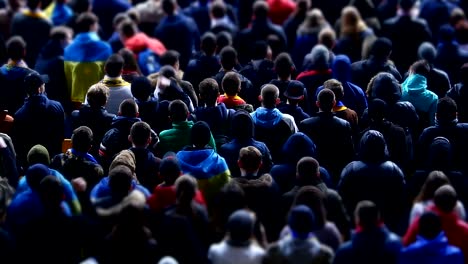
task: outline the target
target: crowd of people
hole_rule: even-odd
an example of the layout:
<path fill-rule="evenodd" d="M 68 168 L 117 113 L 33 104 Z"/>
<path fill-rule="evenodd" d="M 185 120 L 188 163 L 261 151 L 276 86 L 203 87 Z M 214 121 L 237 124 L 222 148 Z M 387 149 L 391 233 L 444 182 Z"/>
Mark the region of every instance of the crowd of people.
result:
<path fill-rule="evenodd" d="M 468 263 L 468 192 L 468 50 L 468 0 L 256 0 L 99 0 L 0 0 L 0 155 L 0 263 L 215 263 L 273 263 L 391 263 Z"/>

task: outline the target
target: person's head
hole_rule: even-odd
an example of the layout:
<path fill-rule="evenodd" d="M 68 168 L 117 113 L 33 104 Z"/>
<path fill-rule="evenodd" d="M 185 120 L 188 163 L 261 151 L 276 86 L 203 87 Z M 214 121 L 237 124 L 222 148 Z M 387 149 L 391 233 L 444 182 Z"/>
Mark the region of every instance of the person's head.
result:
<path fill-rule="evenodd" d="M 29 74 L 24 78 L 25 89 L 26 87 L 26 93 L 30 96 L 38 95 L 44 93 L 45 89 L 45 85 L 48 81 L 48 76 L 46 75 L 41 75 L 36 72 L 33 72 Z"/>
<path fill-rule="evenodd" d="M 224 70 L 229 71 L 233 69 L 236 65 L 238 61 L 237 60 L 237 54 L 236 50 L 232 47 L 231 46 L 227 46 L 222 49 L 220 53 L 220 62 Z"/>
<path fill-rule="evenodd" d="M 248 112 L 244 110 L 239 110 L 234 113 L 232 119 L 231 124 L 233 135 L 233 137 L 243 142 L 248 140 L 252 138 L 254 134 L 254 124 L 252 118 Z"/>
<path fill-rule="evenodd" d="M 165 184 L 169 186 L 173 185 L 178 177 L 180 176 L 182 172 L 178 161 L 175 155 L 168 155 L 170 156 L 165 155 L 168 157 L 164 157 L 161 161 L 159 169 L 159 174 L 161 179 L 162 178 L 163 179 Z"/>
<path fill-rule="evenodd" d="M 328 69 L 330 65 L 329 66 L 330 58 L 330 53 L 328 49 L 324 45 L 318 44 L 312 48 L 310 55 L 310 60 L 311 68 L 319 70 L 322 69 Z"/>
<path fill-rule="evenodd" d="M 140 121 L 133 124 L 130 130 L 129 141 L 132 142 L 133 146 L 138 147 L 146 147 L 150 144 L 151 140 L 151 128 L 146 122 Z"/>
<path fill-rule="evenodd" d="M 122 151 L 118 153 L 112 161 L 109 167 L 109 171 L 113 170 L 116 167 L 121 165 L 125 166 L 130 169 L 131 173 L 132 173 L 132 177 L 136 177 L 135 173 L 136 169 L 136 160 L 135 156 L 133 152 L 129 150 L 122 150 Z"/>
<path fill-rule="evenodd" d="M 317 8 L 315 8 L 307 12 L 306 17 L 304 21 L 300 26 L 299 28 L 299 32 L 308 32 L 308 30 L 316 28 L 320 28 L 328 24 L 321 10 Z"/>
<path fill-rule="evenodd" d="M 113 196 L 118 197 L 123 197 L 127 196 L 132 186 L 133 173 L 132 172 L 127 166 L 122 165 L 118 165 L 110 170 L 109 173 L 109 187 Z"/>
<path fill-rule="evenodd" d="M 112 54 L 107 60 L 105 64 L 105 71 L 107 76 L 112 77 L 119 77 L 121 74 L 123 69 L 124 63 L 124 59 L 118 54 Z"/>
<path fill-rule="evenodd" d="M 399 6 L 403 11 L 408 12 L 412 9 L 415 3 L 415 1 L 413 0 L 399 0 Z"/>
<path fill-rule="evenodd" d="M 39 193 L 41 200 L 44 205 L 45 209 L 59 210 L 61 209 L 60 205 L 64 198 L 64 190 L 63 186 L 61 182 L 57 177 L 51 175 L 47 175 L 40 183 L 39 188 Z"/>
<path fill-rule="evenodd" d="M 288 225 L 294 237 L 298 239 L 307 239 L 310 234 L 313 230 L 315 223 L 315 218 L 314 214 L 310 208 L 304 205 L 299 205 L 292 208 L 289 214 L 288 219 Z"/>
<path fill-rule="evenodd" d="M 134 100 L 132 99 L 125 99 L 119 106 L 119 110 L 118 115 L 121 116 L 125 117 L 132 118 L 138 117 L 139 112 L 138 111 L 138 106 Z"/>
<path fill-rule="evenodd" d="M 38 145 L 33 146 L 29 151 L 27 155 L 27 161 L 28 165 L 41 164 L 48 166 L 50 165 L 50 158 L 48 150 L 43 146 L 38 144 Z"/>
<path fill-rule="evenodd" d="M 69 4 L 75 14 L 80 14 L 86 12 L 91 11 L 91 1 L 89 0 L 71 0 Z"/>
<path fill-rule="evenodd" d="M 466 16 L 464 11 L 462 8 L 456 7 L 451 11 L 450 18 L 450 25 L 454 26 L 454 27 L 460 22 L 466 20 Z"/>
<path fill-rule="evenodd" d="M 109 95 L 109 88 L 105 86 L 105 85 L 101 83 L 97 83 L 97 84 L 92 85 L 89 89 L 86 96 L 87 101 L 90 107 L 94 108 L 98 108 L 103 107 L 107 104 L 107 102 Z"/>
<path fill-rule="evenodd" d="M 359 202 L 356 207 L 354 214 L 355 219 L 355 223 L 364 230 L 374 229 L 374 228 L 378 227 L 381 221 L 380 211 L 376 204 L 371 201 L 365 200 Z"/>
<path fill-rule="evenodd" d="M 335 97 L 335 99 L 337 102 L 342 100 L 344 96 L 344 91 L 343 86 L 341 82 L 335 79 L 330 79 L 326 81 L 325 81 L 323 86 L 325 90 L 326 89 L 329 89 L 334 93 Z"/>
<path fill-rule="evenodd" d="M 215 19 L 219 19 L 223 18 L 226 14 L 226 6 L 224 2 L 225 1 L 213 1 L 210 8 L 210 13 L 211 17 Z"/>
<path fill-rule="evenodd" d="M 119 26 L 122 22 L 126 20 L 130 20 L 130 19 L 127 13 L 123 12 L 122 12 L 115 15 L 112 21 L 112 25 L 114 29 L 115 30 L 119 30 Z"/>
<path fill-rule="evenodd" d="M 377 98 L 372 100 L 369 103 L 368 109 L 368 113 L 369 117 L 372 122 L 380 122 L 384 120 L 387 114 L 387 104 L 382 100 Z"/>
<path fill-rule="evenodd" d="M 334 30 L 330 27 L 326 27 L 319 32 L 318 39 L 318 43 L 323 45 L 328 48 L 326 49 L 332 50 L 334 47 L 336 43 L 336 34 Z"/>
<path fill-rule="evenodd" d="M 252 173 L 256 174 L 259 170 L 261 168 L 262 162 L 262 155 L 260 151 L 256 148 L 252 146 L 246 146 L 248 147 L 241 148 L 239 152 L 239 156 L 238 163 L 239 168 L 247 173 Z"/>
<path fill-rule="evenodd" d="M 160 62 L 161 66 L 163 66 L 167 65 L 171 66 L 177 71 L 179 68 L 179 61 L 180 53 L 174 50 L 167 50 L 166 52 L 162 54 L 160 58 Z"/>
<path fill-rule="evenodd" d="M 66 47 L 67 46 L 71 43 L 73 36 L 73 29 L 70 28 L 66 26 L 56 26 L 51 29 L 50 35 L 50 39 L 57 41 L 61 43 L 62 47 Z"/>
<path fill-rule="evenodd" d="M 279 78 L 283 79 L 287 79 L 290 78 L 295 69 L 291 56 L 288 53 L 284 52 L 279 54 L 276 58 L 274 62 L 274 68 Z"/>
<path fill-rule="evenodd" d="M 232 36 L 229 32 L 225 31 L 222 31 L 216 34 L 216 53 L 218 54 L 222 53 L 221 52 L 225 47 L 232 46 L 233 41 L 233 37 Z"/>
<path fill-rule="evenodd" d="M 176 0 L 162 0 L 162 4 L 161 2 L 162 8 L 165 14 L 170 16 L 175 14 L 178 7 L 177 2 Z"/>
<path fill-rule="evenodd" d="M 15 191 L 9 184 L 7 179 L 5 178 L 0 178 L 0 222 L 3 222 L 6 214 L 7 209 L 13 197 Z"/>
<path fill-rule="evenodd" d="M 220 217 L 223 224 L 227 223 L 227 221 L 230 215 L 237 210 L 247 208 L 247 202 L 246 195 L 243 189 L 239 185 L 236 181 L 230 181 L 224 185 L 221 189 L 217 198 L 219 204 L 218 208 Z"/>
<path fill-rule="evenodd" d="M 428 78 L 428 77 L 430 73 L 430 66 L 428 62 L 424 60 L 420 60 L 415 62 L 410 66 L 410 73 L 413 74 L 418 74 Z"/>
<path fill-rule="evenodd" d="M 437 51 L 433 44 L 430 42 L 424 42 L 419 46 L 418 51 L 418 56 L 419 58 L 427 61 L 427 62 L 431 64 L 434 63 L 435 59 L 437 55 Z"/>
<path fill-rule="evenodd" d="M 428 240 L 432 240 L 436 238 L 442 231 L 442 227 L 440 219 L 438 215 L 433 212 L 428 211 L 422 214 L 418 221 L 419 221 L 419 235 L 424 238 Z"/>
<path fill-rule="evenodd" d="M 322 89 L 319 93 L 317 97 L 317 103 L 316 101 L 317 106 L 321 111 L 326 112 L 331 112 L 336 103 L 335 96 L 335 94 L 329 89 Z"/>
<path fill-rule="evenodd" d="M 79 152 L 85 153 L 88 152 L 92 145 L 93 137 L 93 133 L 91 129 L 89 127 L 85 126 L 80 126 L 74 130 L 71 138 L 73 149 Z"/>
<path fill-rule="evenodd" d="M 145 102 L 149 100 L 150 97 L 154 90 L 148 78 L 142 76 L 140 77 L 135 77 L 132 82 L 131 85 L 131 90 L 132 94 L 137 100 L 141 102 Z"/>
<path fill-rule="evenodd" d="M 227 241 L 230 245 L 240 247 L 244 247 L 250 245 L 251 239 L 253 236 L 254 231 L 254 227 L 256 220 L 255 214 L 252 212 L 245 209 L 240 209 L 231 214 L 228 219 L 227 226 L 228 237 Z"/>
<path fill-rule="evenodd" d="M 77 33 L 93 32 L 97 32 L 98 28 L 98 24 L 99 20 L 97 16 L 91 12 L 83 12 L 77 17 L 76 21 L 76 25 Z"/>
<path fill-rule="evenodd" d="M 418 195 L 415 199 L 415 202 L 422 202 L 430 200 L 434 198 L 435 191 L 440 187 L 444 185 L 450 184 L 450 182 L 447 176 L 441 171 L 434 171 L 430 172 L 423 185 Z"/>
<path fill-rule="evenodd" d="M 28 185 L 31 189 L 36 191 L 39 190 L 40 183 L 46 176 L 50 175 L 50 171 L 48 167 L 42 164 L 34 164 L 27 169 L 25 173 L 26 181 Z"/>
<path fill-rule="evenodd" d="M 241 81 L 238 74 L 235 72 L 227 72 L 223 78 L 222 81 L 222 87 L 225 93 L 230 96 L 234 96 L 238 94 L 240 92 L 241 88 Z"/>
<path fill-rule="evenodd" d="M 255 60 L 259 60 L 264 59 L 268 57 L 269 49 L 268 43 L 265 41 L 258 41 L 254 43 L 252 51 L 252 59 Z"/>
<path fill-rule="evenodd" d="M 6 43 L 7 53 L 8 56 L 11 60 L 16 61 L 24 59 L 24 58 L 26 54 L 26 43 L 22 37 L 20 36 L 12 36 L 14 37 L 10 37 Z"/>
<path fill-rule="evenodd" d="M 288 84 L 284 93 L 284 95 L 288 100 L 288 102 L 292 105 L 297 105 L 300 101 L 304 99 L 304 95 L 305 87 L 303 83 L 299 81 L 294 80 L 290 80 Z"/>
<path fill-rule="evenodd" d="M 138 31 L 138 28 L 135 22 L 128 18 L 121 20 L 120 22 L 117 29 L 119 33 L 121 38 L 124 40 L 130 38 L 135 35 Z"/>
<path fill-rule="evenodd" d="M 310 9 L 312 4 L 311 1 L 312 0 L 298 0 L 296 6 L 296 13 L 303 14 L 304 14 Z"/>
<path fill-rule="evenodd" d="M 206 122 L 202 121 L 198 121 L 192 126 L 191 131 L 191 141 L 195 148 L 203 148 L 207 145 L 209 144 L 211 137 L 211 131 L 209 126 Z"/>
<path fill-rule="evenodd" d="M 175 100 L 170 103 L 168 108 L 169 112 L 170 118 L 173 123 L 178 122 L 182 122 L 187 120 L 189 113 L 188 107 L 187 106 L 183 101 L 179 100 Z"/>
<path fill-rule="evenodd" d="M 381 37 L 374 41 L 374 42 L 371 47 L 370 54 L 372 56 L 377 59 L 383 60 L 387 60 L 389 57 L 392 51 L 392 43 L 390 39 L 383 37 Z"/>
<path fill-rule="evenodd" d="M 401 98 L 402 94 L 401 90 L 401 86 L 396 78 L 392 74 L 385 72 L 380 72 L 371 79 L 368 84 L 366 92 L 368 99 L 371 100 L 376 98 L 381 99 L 387 103 L 390 106 L 396 103 Z"/>
<path fill-rule="evenodd" d="M 313 230 L 322 228 L 326 222 L 326 211 L 324 203 L 325 199 L 325 195 L 323 191 L 314 186 L 304 186 L 300 188 L 295 197 L 292 206 L 292 208 L 299 205 L 304 205 L 308 207 L 312 211 L 315 216 L 315 224 L 311 227 Z"/>
<path fill-rule="evenodd" d="M 140 69 L 137 62 L 135 55 L 132 51 L 126 48 L 123 48 L 119 50 L 118 53 L 124 60 L 123 71 L 131 72 L 135 72 L 140 75 L 141 73 Z"/>
<path fill-rule="evenodd" d="M 201 49 L 207 56 L 211 56 L 215 54 L 216 50 L 216 36 L 211 32 L 207 32 L 203 34 L 201 38 Z"/>
<path fill-rule="evenodd" d="M 175 182 L 177 204 L 184 206 L 190 205 L 195 195 L 198 188 L 196 179 L 193 177 L 187 174 L 186 174 L 177 178 Z"/>
<path fill-rule="evenodd" d="M 436 117 L 439 122 L 451 122 L 457 118 L 457 105 L 455 101 L 451 98 L 447 96 L 438 100 L 436 113 Z"/>
<path fill-rule="evenodd" d="M 297 184 L 300 186 L 314 185 L 316 183 L 321 181 L 320 178 L 320 167 L 319 162 L 315 159 L 311 157 L 302 157 L 297 164 L 296 169 L 296 176 Z"/>
<path fill-rule="evenodd" d="M 425 157 L 426 170 L 432 170 L 449 171 L 453 170 L 453 146 L 451 142 L 447 138 L 439 136 L 434 138 L 430 144 L 427 152 Z"/>
<path fill-rule="evenodd" d="M 434 194 L 434 203 L 438 209 L 445 213 L 449 213 L 453 211 L 457 203 L 457 194 L 454 188 L 450 185 L 443 185 L 436 190 Z"/>
<path fill-rule="evenodd" d="M 272 84 L 266 84 L 262 87 L 261 92 L 261 98 L 262 106 L 266 108 L 275 108 L 277 104 L 279 101 L 279 91 L 278 87 Z"/>
<path fill-rule="evenodd" d="M 367 27 L 361 16 L 360 12 L 359 11 L 356 7 L 352 6 L 347 6 L 342 9 L 341 14 L 341 35 L 352 35 L 364 31 Z"/>
<path fill-rule="evenodd" d="M 40 0 L 27 0 L 26 3 L 27 7 L 31 10 L 35 10 L 39 8 L 41 8 L 42 1 Z"/>
<path fill-rule="evenodd" d="M 384 136 L 379 131 L 375 130 L 367 130 L 363 135 L 360 142 L 359 149 L 359 154 L 360 160 L 366 163 L 380 163 L 388 160 L 388 151 L 386 142 Z"/>
<path fill-rule="evenodd" d="M 206 78 L 199 84 L 200 98 L 204 101 L 207 106 L 214 106 L 219 95 L 219 88 L 218 84 L 215 79 L 211 78 Z"/>
<path fill-rule="evenodd" d="M 266 1 L 260 0 L 258 0 L 254 2 L 253 7 L 253 14 L 255 18 L 255 19 L 262 20 L 267 19 L 268 14 L 269 10 L 269 7 Z"/>

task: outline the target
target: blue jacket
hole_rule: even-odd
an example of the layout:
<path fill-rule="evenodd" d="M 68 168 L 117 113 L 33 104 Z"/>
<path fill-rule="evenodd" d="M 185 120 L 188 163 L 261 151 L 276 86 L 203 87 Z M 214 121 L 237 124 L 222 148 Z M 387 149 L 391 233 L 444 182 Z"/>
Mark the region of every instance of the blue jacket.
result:
<path fill-rule="evenodd" d="M 109 177 L 104 177 L 92 190 L 90 196 L 91 202 L 95 204 L 104 198 L 108 198 L 111 194 L 111 190 L 109 184 Z M 141 192 L 146 196 L 144 197 L 148 197 L 150 196 L 150 192 L 144 187 L 137 183 L 136 180 L 132 180 L 132 189 L 135 189 Z"/>
<path fill-rule="evenodd" d="M 113 29 L 113 24 L 112 26 L 113 19 L 116 14 L 126 12 L 132 6 L 130 1 L 124 0 L 97 0 L 92 2 L 92 10 L 99 18 L 99 22 L 102 29 L 103 37 L 104 39 L 108 39 L 112 33 Z"/>
<path fill-rule="evenodd" d="M 447 238 L 442 231 L 437 237 L 432 240 L 428 240 L 422 237 L 418 236 L 417 241 L 402 250 L 399 263 L 404 264 L 420 263 L 431 264 L 447 263 L 454 264 L 460 264 L 464 263 L 464 258 L 463 254 L 459 248 L 448 244 Z"/>
<path fill-rule="evenodd" d="M 401 86 L 402 90 L 402 100 L 411 102 L 419 113 L 424 113 L 428 116 L 428 120 L 430 125 L 435 125 L 435 116 L 437 105 L 438 98 L 436 94 L 431 91 L 427 89 L 427 81 L 425 77 L 421 75 L 417 74 L 412 74 L 403 82 Z"/>

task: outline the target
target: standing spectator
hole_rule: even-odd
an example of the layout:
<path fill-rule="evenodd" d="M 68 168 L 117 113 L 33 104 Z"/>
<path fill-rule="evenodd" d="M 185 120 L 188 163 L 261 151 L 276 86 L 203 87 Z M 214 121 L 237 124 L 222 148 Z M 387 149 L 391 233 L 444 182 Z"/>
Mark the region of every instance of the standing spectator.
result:
<path fill-rule="evenodd" d="M 31 67 L 35 66 L 36 59 L 40 51 L 49 39 L 50 32 L 52 25 L 45 15 L 41 10 L 42 4 L 42 0 L 27 0 L 27 8 L 15 14 L 11 23 L 11 34 L 12 36 L 16 35 L 21 36 L 28 45 L 28 51 L 25 58 L 26 63 Z"/>
<path fill-rule="evenodd" d="M 95 15 L 101 19 L 99 23 L 102 30 L 102 35 L 103 39 L 107 39 L 111 36 L 113 29 L 112 25 L 113 19 L 118 13 L 122 13 L 127 11 L 132 7 L 131 3 L 126 1 L 120 0 L 102 0 L 98 1 L 92 1 L 92 11 Z"/>
<path fill-rule="evenodd" d="M 217 103 L 221 104 L 225 104 L 228 109 L 239 109 L 244 108 L 247 104 L 245 100 L 238 95 L 241 90 L 241 80 L 238 74 L 234 72 L 227 72 L 222 79 L 221 86 L 224 93 L 217 98 Z"/>
<path fill-rule="evenodd" d="M 440 0 L 430 0 L 421 2 L 419 16 L 427 21 L 430 29 L 433 34 L 432 40 L 435 41 L 440 37 L 439 32 L 440 28 L 444 25 L 449 24 L 450 20 L 450 15 L 451 11 L 450 5 L 448 1 Z"/>
<path fill-rule="evenodd" d="M 210 9 L 210 5 L 213 6 L 209 1 L 205 0 L 196 0 L 198 1 L 194 1 L 189 5 L 183 9 L 183 13 L 187 16 L 192 18 L 196 23 L 200 34 L 203 34 L 207 32 L 210 28 L 211 24 Z"/>
<path fill-rule="evenodd" d="M 14 15 L 20 11 L 24 6 L 25 4 L 23 1 L 19 0 L 10 0 L 8 1 L 7 2 L 7 6 L 1 9 L 0 10 L 0 36 L 1 34 L 4 39 L 7 39 L 11 37 L 11 25 Z"/>
<path fill-rule="evenodd" d="M 451 81 L 455 83 L 460 80 L 461 76 L 458 76 L 458 72 L 460 68 L 463 64 L 468 62 L 468 53 L 460 48 L 459 44 L 456 42 L 454 29 L 450 25 L 445 25 L 440 28 L 437 49 L 437 53 L 434 65 L 447 73 Z"/>
<path fill-rule="evenodd" d="M 428 64 L 430 68 L 430 73 L 426 76 L 428 85 L 428 89 L 435 93 L 439 98 L 443 98 L 451 87 L 451 83 L 447 73 L 435 67 L 434 63 L 436 58 L 437 52 L 435 48 L 432 43 L 428 42 L 423 42 L 419 47 L 418 51 L 418 55 L 419 59 L 425 60 Z M 460 78 L 463 78 L 463 75 L 460 75 Z"/>
<path fill-rule="evenodd" d="M 73 12 L 72 8 L 68 5 L 66 0 L 53 0 L 49 5 L 44 11 L 44 12 L 48 18 L 49 19 L 50 19 L 54 26 L 59 26 L 67 24 L 69 20 L 73 18 Z"/>
<path fill-rule="evenodd" d="M 311 6 L 311 0 L 299 0 L 296 4 L 296 8 L 292 14 L 289 17 L 283 24 L 283 29 L 286 35 L 287 39 L 288 47 L 287 51 L 291 51 L 294 47 L 297 35 L 297 31 L 300 25 L 302 24 L 306 17 L 306 15 Z"/>
<path fill-rule="evenodd" d="M 192 55 L 199 47 L 199 42 L 200 38 L 197 26 L 193 19 L 185 16 L 178 10 L 177 2 L 174 0 L 162 0 L 162 8 L 166 14 L 166 17 L 162 19 L 155 29 L 154 36 L 161 41 L 167 49 L 179 51 L 181 58 L 180 65 L 181 69 L 185 69 Z M 174 38 L 173 32 L 177 32 L 178 37 Z"/>
<path fill-rule="evenodd" d="M 68 89 L 70 93 L 71 101 L 80 105 L 85 99 L 86 92 L 90 86 L 100 81 L 104 75 L 104 66 L 105 62 L 112 53 L 110 45 L 100 39 L 97 34 L 98 28 L 98 17 L 92 13 L 88 12 L 83 12 L 77 19 L 77 34 L 71 44 L 65 48 L 64 54 L 65 68 L 65 75 L 67 79 Z"/>
<path fill-rule="evenodd" d="M 56 101 L 49 100 L 45 94 L 45 77 L 35 73 L 31 73 L 25 77 L 24 81 L 27 91 L 28 97 L 24 104 L 15 114 L 14 128 L 13 137 L 18 157 L 20 164 L 25 165 L 26 155 L 30 148 L 37 144 L 41 144 L 48 149 L 51 155 L 55 155 L 62 152 L 62 142 L 64 138 L 65 115 L 64 110 L 60 103 Z"/>
<path fill-rule="evenodd" d="M 293 80 L 289 82 L 289 83 L 285 92 L 284 91 L 284 95 L 287 99 L 287 102 L 279 105 L 278 108 L 282 113 L 291 115 L 294 119 L 295 123 L 298 124 L 304 120 L 310 117 L 307 113 L 306 114 L 298 104 L 304 100 L 306 88 L 305 88 L 304 84 L 298 81 Z"/>
<path fill-rule="evenodd" d="M 333 111 L 337 117 L 341 118 L 349 122 L 354 133 L 354 135 L 357 135 L 358 129 L 358 116 L 356 112 L 352 109 L 348 108 L 342 101 L 344 95 L 344 91 L 342 83 L 335 79 L 329 79 L 324 84 L 324 89 L 330 89 L 334 93 L 336 102 L 335 106 L 333 107 Z"/>
<path fill-rule="evenodd" d="M 457 106 L 457 118 L 460 123 L 464 123 L 468 122 L 468 95 L 466 91 L 468 90 L 468 63 L 465 63 L 459 70 L 461 78 L 460 82 L 455 84 L 447 93 L 447 96 L 451 98 L 456 102 Z"/>
<path fill-rule="evenodd" d="M 269 9 L 268 14 L 269 17 L 273 23 L 279 25 L 283 25 L 283 24 L 294 11 L 296 7 L 296 3 L 294 1 L 290 0 L 269 0 L 267 1 Z"/>

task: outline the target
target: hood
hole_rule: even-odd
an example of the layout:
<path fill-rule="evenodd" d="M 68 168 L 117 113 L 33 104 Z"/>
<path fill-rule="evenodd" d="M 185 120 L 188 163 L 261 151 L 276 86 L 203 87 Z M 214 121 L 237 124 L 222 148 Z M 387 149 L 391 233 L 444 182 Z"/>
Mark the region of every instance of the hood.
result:
<path fill-rule="evenodd" d="M 286 158 L 288 163 L 296 164 L 301 158 L 307 156 L 311 157 L 316 158 L 316 146 L 312 140 L 308 136 L 301 132 L 299 132 L 290 136 L 283 146 L 283 154 Z"/>
<path fill-rule="evenodd" d="M 376 98 L 381 99 L 387 103 L 387 104 L 392 105 L 401 99 L 402 94 L 400 85 L 396 79 L 391 74 L 387 73 L 379 73 L 375 78 L 373 83 L 369 92 L 369 99 L 371 100 Z"/>
<path fill-rule="evenodd" d="M 452 147 L 450 142 L 447 138 L 441 137 L 436 137 L 432 142 L 430 146 L 427 160 L 427 167 L 432 170 L 438 170 L 445 171 L 451 169 L 452 151 Z"/>
<path fill-rule="evenodd" d="M 420 94 L 426 90 L 427 86 L 427 78 L 419 74 L 412 74 L 408 76 L 408 77 L 401 85 L 403 94 L 408 93 L 409 93 L 410 97 L 412 95 L 416 95 Z"/>
<path fill-rule="evenodd" d="M 352 240 L 353 246 L 358 250 L 365 250 L 368 252 L 378 252 L 383 248 L 388 237 L 390 235 L 388 231 L 384 226 L 380 228 L 376 228 L 371 230 L 360 231 L 353 234 Z"/>
<path fill-rule="evenodd" d="M 213 149 L 203 149 L 199 150 L 185 150 L 179 151 L 176 155 L 183 173 L 187 173 L 198 179 L 208 179 L 221 173 L 227 170 L 227 166 L 224 159 L 216 153 Z"/>
<path fill-rule="evenodd" d="M 133 190 L 131 193 L 119 202 L 106 208 L 98 207 L 96 210 L 97 215 L 102 216 L 100 217 L 116 216 L 120 214 L 124 209 L 129 207 L 130 206 L 138 208 L 139 210 L 143 210 L 146 204 L 146 199 L 145 194 L 138 190 Z"/>
<path fill-rule="evenodd" d="M 48 99 L 46 96 L 42 95 L 34 95 L 36 96 L 31 96 L 26 99 L 27 104 L 31 104 L 35 106 L 34 109 L 35 112 L 38 111 L 44 110 L 46 107 L 48 103 Z"/>
<path fill-rule="evenodd" d="M 268 109 L 263 107 L 259 107 L 255 112 L 251 113 L 251 115 L 253 119 L 255 124 L 263 127 L 270 128 L 274 127 L 275 126 L 282 120 L 283 114 L 277 109 L 276 108 L 272 109 Z"/>
<path fill-rule="evenodd" d="M 254 125 L 253 120 L 251 116 L 247 111 L 241 110 L 235 112 L 232 117 L 232 123 L 231 128 L 232 126 L 233 137 L 234 137 L 240 140 L 247 140 L 253 138 L 254 132 Z"/>
<path fill-rule="evenodd" d="M 149 49 L 159 56 L 163 54 L 166 50 L 166 49 L 162 43 L 158 40 L 153 38 L 148 37 L 146 34 L 140 32 L 125 41 L 125 46 L 137 54 L 145 50 L 145 49 Z"/>
<path fill-rule="evenodd" d="M 351 77 L 351 62 L 347 55 L 337 55 L 334 60 L 332 64 L 332 74 L 333 78 L 343 83 L 350 81 Z"/>
<path fill-rule="evenodd" d="M 59 56 L 63 56 L 64 52 L 64 49 L 60 41 L 56 40 L 49 40 L 47 44 L 42 48 L 41 54 L 44 59 L 47 59 Z"/>
<path fill-rule="evenodd" d="M 142 120 L 139 118 L 132 118 L 121 116 L 117 116 L 112 120 L 112 124 L 111 127 L 114 128 L 119 128 L 126 127 L 130 128 L 133 124 Z"/>
<path fill-rule="evenodd" d="M 373 130 L 368 130 L 362 137 L 360 143 L 360 149 L 359 153 L 361 161 L 365 162 L 376 163 L 385 162 L 388 158 L 388 152 L 385 140 L 383 135 L 379 131 Z"/>
<path fill-rule="evenodd" d="M 250 177 L 251 178 L 239 177 L 233 178 L 241 188 L 245 190 L 247 188 L 270 188 L 273 184 L 273 179 L 270 174 L 266 174 L 254 179 Z"/>
<path fill-rule="evenodd" d="M 417 236 L 417 239 L 415 243 L 410 246 L 410 247 L 414 249 L 418 249 L 419 254 L 422 254 L 428 256 L 435 255 L 439 256 L 441 250 L 446 248 L 448 245 L 448 240 L 443 231 L 438 236 L 431 240 L 429 240 L 420 236 Z"/>

